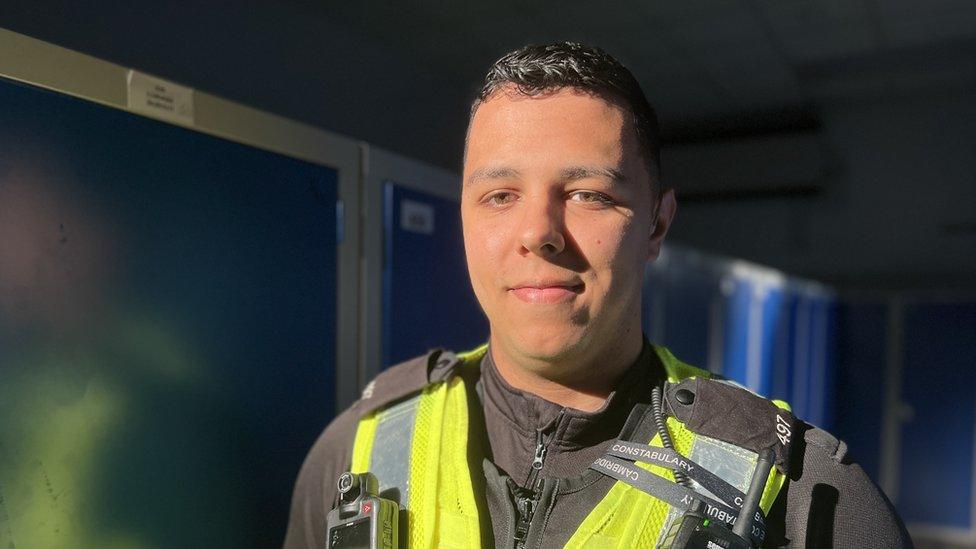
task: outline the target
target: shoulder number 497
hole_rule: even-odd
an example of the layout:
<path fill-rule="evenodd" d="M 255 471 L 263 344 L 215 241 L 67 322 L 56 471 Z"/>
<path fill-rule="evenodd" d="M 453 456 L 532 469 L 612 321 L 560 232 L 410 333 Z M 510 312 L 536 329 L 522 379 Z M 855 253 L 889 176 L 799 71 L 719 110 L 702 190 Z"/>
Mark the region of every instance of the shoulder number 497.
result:
<path fill-rule="evenodd" d="M 792 433 L 789 425 L 785 419 L 781 415 L 777 414 L 776 417 L 776 426 L 777 436 L 783 445 L 788 445 L 791 439 Z"/>

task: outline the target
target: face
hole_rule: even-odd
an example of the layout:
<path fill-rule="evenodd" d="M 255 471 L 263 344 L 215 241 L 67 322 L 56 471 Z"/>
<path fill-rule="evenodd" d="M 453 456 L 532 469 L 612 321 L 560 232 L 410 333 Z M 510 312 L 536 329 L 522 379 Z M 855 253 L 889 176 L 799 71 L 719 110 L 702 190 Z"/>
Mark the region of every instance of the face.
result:
<path fill-rule="evenodd" d="M 527 363 L 554 363 L 566 357 L 606 352 L 627 333 L 640 332 L 640 295 L 645 262 L 656 257 L 675 207 L 670 191 L 656 204 L 649 175 L 627 110 L 615 102 L 569 88 L 547 94 L 530 98 L 510 91 L 500 91 L 479 106 L 470 123 L 465 161 L 461 208 L 466 255 L 472 287 L 490 322 L 492 345 L 513 358 L 527 359 Z"/>

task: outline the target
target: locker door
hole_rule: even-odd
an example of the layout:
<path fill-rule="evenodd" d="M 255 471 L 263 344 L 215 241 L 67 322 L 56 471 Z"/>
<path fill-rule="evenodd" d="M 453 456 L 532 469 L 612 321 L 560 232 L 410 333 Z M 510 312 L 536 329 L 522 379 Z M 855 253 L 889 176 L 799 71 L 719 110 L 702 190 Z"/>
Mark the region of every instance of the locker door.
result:
<path fill-rule="evenodd" d="M 787 292 L 782 286 L 767 286 L 764 290 L 754 297 L 761 301 L 761 319 L 759 323 L 761 330 L 760 348 L 758 352 L 759 358 L 759 372 L 755 377 L 753 390 L 768 397 L 772 394 L 777 368 L 777 337 L 779 333 L 779 326 L 785 322 L 784 308 Z"/>
<path fill-rule="evenodd" d="M 902 425 L 897 505 L 906 523 L 945 526 L 971 531 L 973 527 L 973 508 L 974 426 L 976 422 L 976 400 L 973 388 L 973 359 L 976 351 L 976 303 L 920 303 L 906 305 L 904 318 L 903 377 L 902 400 L 913 413 Z"/>
<path fill-rule="evenodd" d="M 811 413 L 810 392 L 809 386 L 812 366 L 811 361 L 813 340 L 812 336 L 813 312 L 813 301 L 810 295 L 802 293 L 798 296 L 793 312 L 793 341 L 791 363 L 792 361 L 792 380 L 791 395 L 789 401 L 796 416 L 802 419 L 808 419 Z"/>
<path fill-rule="evenodd" d="M 665 276 L 665 286 L 664 343 L 678 358 L 693 365 L 707 369 L 709 365 L 711 326 L 713 322 L 713 305 L 717 296 L 717 282 L 711 270 L 702 261 L 679 254 L 674 254 L 669 259 Z"/>
<path fill-rule="evenodd" d="M 876 483 L 881 483 L 881 454 L 885 392 L 888 305 L 879 302 L 846 303 L 838 308 L 837 321 L 836 367 L 837 377 L 837 419 L 834 433 L 848 444 L 855 459 Z"/>
<path fill-rule="evenodd" d="M 807 420 L 811 423 L 828 430 L 832 428 L 831 422 L 833 415 L 834 396 L 832 350 L 834 342 L 832 335 L 834 322 L 832 298 L 815 292 L 811 297 L 810 318 L 810 332 L 809 363 L 807 387 Z"/>
<path fill-rule="evenodd" d="M 722 293 L 724 297 L 724 365 L 723 374 L 760 394 L 769 395 L 773 387 L 777 327 L 781 320 L 784 295 L 783 279 L 769 270 L 734 269 L 722 280 Z"/>
<path fill-rule="evenodd" d="M 724 325 L 723 334 L 723 375 L 743 385 L 748 386 L 749 373 L 750 319 L 750 310 L 753 300 L 753 285 L 749 279 L 727 276 L 722 282 L 723 307 L 724 311 L 723 318 Z"/>
<path fill-rule="evenodd" d="M 790 402 L 792 395 L 792 389 L 794 382 L 793 356 L 795 340 L 795 331 L 796 313 L 800 295 L 797 289 L 791 285 L 784 289 L 780 300 L 778 316 L 779 320 L 774 330 L 772 385 L 769 397 Z"/>
<path fill-rule="evenodd" d="M 336 229 L 337 171 L 56 93 L 0 80 L 0 335 L 0 546 L 15 547 L 195 546 L 200 547 L 272 546 L 279 543 L 286 524 L 291 487 L 307 449 L 332 415 L 335 378 L 337 238 Z"/>
<path fill-rule="evenodd" d="M 489 333 L 487 321 L 472 291 L 465 263 L 459 206 L 457 202 L 388 182 L 384 185 L 384 247 L 382 328 L 383 354 L 382 365 L 386 367 L 439 347 L 458 351 L 467 350 L 487 341 Z"/>

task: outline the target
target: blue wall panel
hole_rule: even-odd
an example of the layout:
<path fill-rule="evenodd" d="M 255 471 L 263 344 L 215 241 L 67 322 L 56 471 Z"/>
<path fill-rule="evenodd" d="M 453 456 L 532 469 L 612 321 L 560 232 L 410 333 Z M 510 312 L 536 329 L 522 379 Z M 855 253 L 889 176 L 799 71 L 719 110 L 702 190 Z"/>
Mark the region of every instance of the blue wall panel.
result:
<path fill-rule="evenodd" d="M 293 481 L 308 447 L 333 414 L 336 271 L 336 171 L 57 94 L 3 81 L 0 89 L 0 473 L 0 545 L 15 547 L 269 547 L 281 544 Z"/>
<path fill-rule="evenodd" d="M 385 232 L 384 250 L 383 349 L 383 368 L 439 347 L 458 351 L 467 350 L 487 341 L 489 333 L 487 321 L 479 306 L 471 288 L 464 257 L 459 205 L 455 202 L 393 184 L 387 183 L 384 190 Z M 403 216 L 404 200 L 417 206 L 426 213 L 432 213 L 428 227 L 425 214 L 413 231 Z"/>

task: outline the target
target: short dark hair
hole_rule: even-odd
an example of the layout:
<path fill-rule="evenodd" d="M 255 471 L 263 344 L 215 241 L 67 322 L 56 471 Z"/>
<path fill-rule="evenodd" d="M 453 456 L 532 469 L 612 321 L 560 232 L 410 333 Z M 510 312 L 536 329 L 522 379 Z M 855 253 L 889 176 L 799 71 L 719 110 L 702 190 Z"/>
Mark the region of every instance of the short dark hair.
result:
<path fill-rule="evenodd" d="M 492 65 L 485 78 L 483 86 L 474 100 L 471 109 L 472 117 L 480 104 L 505 87 L 514 85 L 519 93 L 529 96 L 537 95 L 565 88 L 574 88 L 593 93 L 603 97 L 621 100 L 631 111 L 640 149 L 647 163 L 654 187 L 659 191 L 660 139 L 657 117 L 633 74 L 615 58 L 599 48 L 572 42 L 558 42 L 544 45 L 528 45 L 505 54 Z"/>

